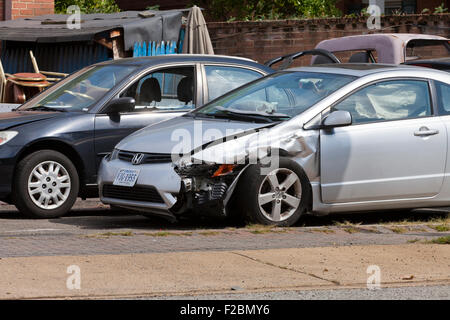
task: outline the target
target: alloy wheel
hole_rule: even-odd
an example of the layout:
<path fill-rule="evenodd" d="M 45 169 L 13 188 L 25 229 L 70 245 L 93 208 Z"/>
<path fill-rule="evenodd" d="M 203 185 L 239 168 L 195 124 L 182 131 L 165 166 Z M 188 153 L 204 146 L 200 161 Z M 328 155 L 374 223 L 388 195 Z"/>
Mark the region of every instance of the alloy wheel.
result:
<path fill-rule="evenodd" d="M 294 171 L 286 168 L 278 168 L 269 173 L 263 180 L 259 188 L 258 201 L 260 211 L 268 220 L 275 222 L 280 222 L 289 219 L 296 211 L 299 207 L 301 202 L 302 190 L 300 178 L 298 176 Z"/>
<path fill-rule="evenodd" d="M 37 165 L 32 171 L 28 180 L 28 193 L 35 205 L 42 209 L 49 210 L 55 209 L 61 206 L 66 201 L 70 194 L 71 188 L 71 182 L 69 173 L 62 165 L 54 161 L 46 161 Z"/>

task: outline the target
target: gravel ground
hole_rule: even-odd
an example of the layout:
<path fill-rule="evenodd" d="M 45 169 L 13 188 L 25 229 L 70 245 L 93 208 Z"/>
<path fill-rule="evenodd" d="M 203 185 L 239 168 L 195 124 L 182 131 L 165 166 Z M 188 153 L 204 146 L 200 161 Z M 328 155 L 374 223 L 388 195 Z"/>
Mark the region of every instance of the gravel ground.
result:
<path fill-rule="evenodd" d="M 346 289 L 324 290 L 283 291 L 256 293 L 217 294 L 209 295 L 190 296 L 148 297 L 141 297 L 136 299 L 153 300 L 244 300 L 450 300 L 450 285 L 444 285 L 442 286 L 416 286 L 412 287 L 382 288 L 377 290 L 361 289 Z"/>

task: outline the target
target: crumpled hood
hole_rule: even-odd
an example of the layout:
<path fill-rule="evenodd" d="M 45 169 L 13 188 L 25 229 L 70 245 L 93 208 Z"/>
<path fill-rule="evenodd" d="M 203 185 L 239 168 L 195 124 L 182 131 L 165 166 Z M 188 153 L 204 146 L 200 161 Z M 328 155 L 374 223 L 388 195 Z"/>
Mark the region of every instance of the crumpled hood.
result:
<path fill-rule="evenodd" d="M 188 117 L 178 117 L 155 124 L 144 128 L 123 139 L 116 147 L 116 149 L 133 152 L 173 154 L 187 153 L 208 143 L 226 137 L 238 134 L 244 134 L 248 131 L 273 125 L 266 123 L 259 123 L 230 121 L 226 119 L 204 119 Z"/>
<path fill-rule="evenodd" d="M 0 113 L 0 130 L 5 130 L 11 128 L 28 123 L 34 122 L 38 121 L 52 118 L 58 116 L 61 112 L 50 112 L 28 111 L 14 111 L 8 112 Z"/>

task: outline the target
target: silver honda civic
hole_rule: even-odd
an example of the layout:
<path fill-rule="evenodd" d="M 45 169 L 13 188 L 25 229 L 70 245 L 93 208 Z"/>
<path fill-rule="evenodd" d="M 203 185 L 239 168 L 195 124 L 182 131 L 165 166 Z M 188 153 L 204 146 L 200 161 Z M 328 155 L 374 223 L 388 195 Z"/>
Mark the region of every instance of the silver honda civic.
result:
<path fill-rule="evenodd" d="M 303 213 L 322 215 L 328 213 L 403 208 L 450 206 L 450 159 L 447 155 L 450 143 L 450 74 L 428 68 L 370 64 L 336 64 L 317 67 L 302 67 L 274 73 L 237 89 L 185 115 L 144 128 L 121 141 L 112 154 L 103 159 L 99 174 L 100 197 L 103 203 L 173 218 L 190 215 L 235 216 L 254 223 L 288 226 L 294 224 Z"/>

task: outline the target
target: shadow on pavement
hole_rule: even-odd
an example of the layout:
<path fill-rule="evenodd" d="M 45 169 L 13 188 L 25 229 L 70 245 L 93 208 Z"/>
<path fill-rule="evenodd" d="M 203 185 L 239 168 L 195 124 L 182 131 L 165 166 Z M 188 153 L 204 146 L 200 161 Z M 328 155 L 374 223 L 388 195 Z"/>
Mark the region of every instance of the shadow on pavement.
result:
<path fill-rule="evenodd" d="M 223 229 L 232 227 L 237 228 L 245 227 L 244 223 L 238 223 L 223 219 L 217 218 L 209 218 L 193 217 L 182 219 L 176 222 L 172 222 L 157 216 L 144 216 L 134 212 L 129 212 L 121 210 L 111 210 L 107 206 L 103 206 L 92 200 L 85 203 L 79 201 L 73 210 L 65 217 L 47 220 L 52 223 L 70 225 L 84 229 L 120 229 L 127 228 L 149 230 L 184 230 L 207 229 Z M 393 223 L 401 224 L 407 222 L 429 223 L 437 219 L 448 219 L 450 216 L 450 208 L 433 209 L 397 210 L 358 213 L 332 214 L 321 217 L 306 215 L 302 217 L 295 227 L 309 227 L 330 226 L 348 223 L 366 225 L 372 224 Z M 2 205 L 0 208 L 0 220 L 9 220 L 24 219 L 13 206 L 6 206 Z"/>
<path fill-rule="evenodd" d="M 182 230 L 213 229 L 240 228 L 245 227 L 243 223 L 238 223 L 218 218 L 203 218 L 197 217 L 181 219 L 175 223 L 156 216 L 144 216 L 133 213 L 127 213 L 107 210 L 99 211 L 95 212 L 74 211 L 70 216 L 50 220 L 51 222 L 72 225 L 85 229 L 121 229 L 125 228 L 149 230 Z M 323 217 L 304 216 L 295 227 L 305 227 L 332 226 L 346 223 L 366 225 L 388 223 L 396 223 L 401 224 L 408 222 L 428 223 L 438 219 L 447 219 L 450 215 L 449 211 L 423 210 L 408 211 L 371 212 L 347 214 L 336 214 Z"/>

